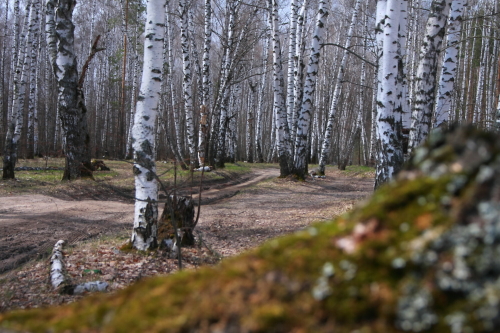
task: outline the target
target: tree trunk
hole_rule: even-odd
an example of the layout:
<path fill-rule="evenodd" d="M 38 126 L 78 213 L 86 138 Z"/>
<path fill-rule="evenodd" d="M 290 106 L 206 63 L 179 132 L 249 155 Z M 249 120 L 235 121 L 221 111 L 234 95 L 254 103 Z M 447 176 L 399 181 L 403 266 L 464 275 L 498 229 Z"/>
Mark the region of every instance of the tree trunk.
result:
<path fill-rule="evenodd" d="M 440 82 L 438 90 L 435 111 L 434 110 L 435 118 L 434 127 L 439 127 L 447 124 L 449 120 L 451 107 L 451 99 L 454 88 L 454 83 L 457 78 L 457 72 L 458 56 L 460 48 L 459 40 L 460 40 L 462 20 L 464 9 L 467 4 L 467 0 L 455 0 L 452 1 L 450 14 L 448 19 L 447 30 L 447 45 L 441 68 Z"/>
<path fill-rule="evenodd" d="M 147 4 L 147 16 L 145 30 L 144 61 L 142 81 L 138 100 L 133 129 L 134 167 L 136 195 L 133 231 L 131 241 L 133 247 L 139 250 L 147 250 L 157 247 L 158 197 L 158 190 L 154 152 L 155 125 L 163 70 L 163 59 L 162 54 L 164 33 L 165 11 L 165 2 L 160 0 L 150 0 Z"/>
<path fill-rule="evenodd" d="M 333 93 L 331 105 L 328 116 L 328 120 L 324 135 L 321 152 L 321 155 L 319 163 L 319 174 L 323 175 L 324 173 L 328 155 L 330 151 L 330 146 L 335 116 L 337 112 L 337 108 L 344 78 L 345 67 L 349 53 L 347 51 L 350 47 L 354 29 L 357 21 L 359 8 L 361 1 L 357 0 L 355 6 L 344 47 L 341 63 L 340 63 Z"/>
<path fill-rule="evenodd" d="M 310 52 L 310 56 L 306 72 L 306 78 L 304 86 L 304 93 L 298 120 L 296 140 L 295 144 L 294 163 L 294 168 L 293 173 L 300 179 L 304 179 L 307 174 L 308 140 L 311 115 L 313 107 L 313 100 L 316 88 L 316 82 L 318 74 L 320 51 L 328 13 L 327 1 L 320 0 L 316 22 L 315 30 L 312 37 Z M 358 5 L 360 0 L 357 1 Z"/>
<path fill-rule="evenodd" d="M 437 71 L 437 62 L 441 48 L 443 39 L 445 32 L 445 26 L 450 6 L 446 0 L 433 0 L 427 23 L 425 35 L 420 54 L 416 77 L 417 84 L 416 85 L 415 99 L 412 114 L 412 118 L 410 134 L 409 153 L 427 137 L 431 123 L 432 114 L 434 110 L 436 79 Z"/>
<path fill-rule="evenodd" d="M 15 179 L 15 174 L 14 170 L 18 155 L 18 147 L 24 123 L 24 113 L 25 97 L 26 81 L 27 59 L 26 55 L 27 51 L 27 45 L 31 44 L 30 39 L 31 35 L 28 30 L 28 25 L 30 21 L 31 9 L 31 1 L 28 1 L 26 8 L 26 16 L 24 22 L 24 27 L 23 32 L 20 37 L 20 45 L 18 46 L 19 54 L 17 57 L 17 64 L 15 64 L 15 68 L 13 86 L 13 95 L 12 110 L 10 113 L 10 119 L 5 143 L 3 161 L 3 179 Z"/>
<path fill-rule="evenodd" d="M 195 133 L 194 128 L 194 119 L 192 90 L 192 64 L 190 56 L 188 31 L 189 19 L 189 12 L 187 4 L 184 0 L 179 1 L 181 37 L 182 60 L 183 66 L 183 82 L 182 86 L 183 90 L 184 107 L 186 116 L 186 120 L 187 140 L 190 159 L 190 168 L 193 169 L 196 165 L 197 161 L 196 156 Z"/>
<path fill-rule="evenodd" d="M 276 137 L 276 144 L 278 152 L 278 156 L 280 167 L 280 177 L 286 177 L 292 172 L 291 163 L 290 135 L 287 120 L 287 116 L 285 107 L 283 82 L 283 73 L 281 51 L 280 42 L 278 32 L 278 5 L 276 0 L 269 0 L 269 9 L 271 13 L 272 31 L 273 65 L 273 81 L 274 103 L 274 109 Z"/>
<path fill-rule="evenodd" d="M 212 32 L 211 23 L 211 15 L 212 11 L 211 6 L 211 0 L 205 0 L 204 42 L 204 48 L 202 64 L 202 104 L 200 108 L 200 119 L 198 141 L 198 160 L 200 167 L 205 166 L 206 150 L 206 140 L 209 127 L 208 120 L 208 113 L 210 109 L 210 59 L 211 37 Z"/>
<path fill-rule="evenodd" d="M 81 79 L 81 84 L 78 76 L 76 56 L 74 50 L 74 25 L 72 21 L 72 15 L 76 2 L 72 0 L 59 1 L 56 8 L 53 0 L 47 0 L 47 43 L 50 50 L 52 66 L 58 85 L 58 109 L 65 138 L 64 143 L 64 151 L 66 158 L 63 180 L 74 180 L 82 177 L 91 179 L 92 173 L 89 145 L 90 141 L 87 126 L 87 115 L 82 88 L 84 75 Z"/>
<path fill-rule="evenodd" d="M 379 82 L 377 98 L 377 152 L 375 189 L 393 177 L 401 168 L 404 160 L 403 158 L 401 134 L 401 115 L 396 108 L 398 85 L 398 71 L 400 52 L 398 52 L 398 35 L 400 8 L 400 0 L 390 0 L 388 1 L 378 0 L 381 5 L 377 10 L 383 10 L 386 3 L 385 14 L 385 19 L 383 23 L 382 55 L 379 61 L 378 75 L 380 82 Z M 378 12 L 376 17 L 380 17 Z"/>

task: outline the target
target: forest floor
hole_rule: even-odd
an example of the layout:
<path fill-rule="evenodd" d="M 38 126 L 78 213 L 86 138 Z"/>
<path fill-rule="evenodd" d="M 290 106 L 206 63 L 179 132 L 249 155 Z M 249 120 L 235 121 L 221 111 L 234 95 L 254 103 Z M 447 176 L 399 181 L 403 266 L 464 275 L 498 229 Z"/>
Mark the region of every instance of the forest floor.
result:
<path fill-rule="evenodd" d="M 169 258 L 164 252 L 139 253 L 122 250 L 122 246 L 126 244 L 131 232 L 133 216 L 133 186 L 129 172 L 116 172 L 95 181 L 79 181 L 61 184 L 36 178 L 35 171 L 29 171 L 30 175 L 20 179 L 0 182 L 0 312 L 16 308 L 26 308 L 70 302 L 83 296 L 61 295 L 52 290 L 48 283 L 49 257 L 56 240 L 62 239 L 66 241 L 65 258 L 68 275 L 74 283 L 99 280 L 108 282 L 110 291 L 120 289 L 143 277 L 160 274 L 168 274 L 178 270 L 178 260 Z M 256 246 L 269 239 L 307 227 L 311 222 L 328 220 L 352 208 L 354 204 L 371 194 L 373 186 L 373 172 L 366 168 L 352 167 L 345 171 L 340 171 L 333 167 L 327 168 L 326 178 L 307 179 L 303 182 L 278 178 L 279 170 L 273 165 L 261 166 L 253 165 L 240 172 L 217 172 L 221 177 L 209 176 L 202 186 L 200 219 L 195 231 L 197 246 L 182 249 L 182 263 L 184 268 L 191 269 L 208 264 L 214 264 L 226 257 L 235 255 Z M 196 187 L 184 184 L 177 189 L 181 193 L 192 193 L 197 202 Z M 122 167 L 110 162 L 112 169 Z"/>

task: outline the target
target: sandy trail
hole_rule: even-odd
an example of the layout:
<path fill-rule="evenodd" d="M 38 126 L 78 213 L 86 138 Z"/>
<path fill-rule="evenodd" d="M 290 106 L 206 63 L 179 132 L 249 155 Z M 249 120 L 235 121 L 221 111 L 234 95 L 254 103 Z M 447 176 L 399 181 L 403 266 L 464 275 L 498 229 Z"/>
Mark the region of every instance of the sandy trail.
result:
<path fill-rule="evenodd" d="M 212 248 L 223 256 L 230 256 L 257 245 L 267 239 L 302 228 L 312 221 L 328 219 L 337 214 L 346 210 L 355 202 L 372 192 L 373 179 L 353 179 L 331 174 L 325 179 L 303 182 L 294 182 L 276 178 L 279 174 L 279 169 L 255 169 L 252 177 L 234 181 L 227 186 L 217 189 L 209 189 L 203 192 L 200 220 L 197 229 L 199 233 Z M 57 240 L 64 239 L 70 244 L 101 235 L 127 235 L 132 227 L 134 205 L 131 201 L 65 200 L 43 195 L 8 196 L 0 197 L 0 273 L 10 270 L 31 259 L 48 255 Z M 270 178 L 275 178 L 269 182 L 264 181 Z"/>

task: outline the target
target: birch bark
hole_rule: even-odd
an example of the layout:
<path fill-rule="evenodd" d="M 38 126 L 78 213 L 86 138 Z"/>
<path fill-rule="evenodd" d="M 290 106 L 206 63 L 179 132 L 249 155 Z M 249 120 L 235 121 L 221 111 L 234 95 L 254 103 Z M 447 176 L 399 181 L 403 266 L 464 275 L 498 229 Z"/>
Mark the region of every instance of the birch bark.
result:
<path fill-rule="evenodd" d="M 168 83 L 170 87 L 170 92 L 172 107 L 172 113 L 174 120 L 175 142 L 174 146 L 175 150 L 174 153 L 179 163 L 184 167 L 183 152 L 183 142 L 181 132 L 181 128 L 179 110 L 179 106 L 177 102 L 177 98 L 175 92 L 175 88 L 173 80 L 173 75 L 174 61 L 173 57 L 172 36 L 171 23 L 170 14 L 168 10 L 169 2 L 167 2 L 165 17 L 165 30 L 167 50 L 167 58 L 168 68 L 167 77 Z"/>
<path fill-rule="evenodd" d="M 356 25 L 361 0 L 357 0 L 355 6 L 347 36 L 344 46 L 344 49 L 340 65 L 339 64 L 338 74 L 335 83 L 330 110 L 329 111 L 327 125 L 324 134 L 319 165 L 319 174 L 324 175 L 328 154 L 329 154 L 333 127 L 338 104 L 345 72 L 345 67 L 349 54 L 347 50 L 350 48 L 352 38 L 355 25 Z"/>
<path fill-rule="evenodd" d="M 294 102 L 295 89 L 294 88 L 294 81 L 295 63 L 293 60 L 296 54 L 296 40 L 297 24 L 298 10 L 296 0 L 291 0 L 290 9 L 290 20 L 289 35 L 288 58 L 288 65 L 287 88 L 287 115 L 288 127 L 293 130 L 294 126 L 294 115 L 293 117 L 295 107 Z M 291 132 L 292 139 L 294 136 Z"/>
<path fill-rule="evenodd" d="M 439 127 L 447 124 L 450 116 L 451 103 L 451 99 L 454 88 L 454 83 L 457 77 L 457 68 L 460 45 L 459 41 L 461 33 L 462 18 L 464 9 L 467 4 L 467 0 L 453 0 L 451 6 L 450 14 L 448 19 L 446 49 L 443 59 L 436 104 L 434 115 L 434 127 Z"/>
<path fill-rule="evenodd" d="M 193 114 L 192 79 L 192 64 L 190 56 L 188 31 L 189 29 L 189 10 L 185 1 L 181 0 L 179 2 L 181 37 L 182 60 L 183 64 L 183 82 L 182 86 L 183 90 L 184 107 L 186 116 L 186 122 L 187 140 L 190 159 L 190 168 L 193 169 L 196 165 L 197 160 L 196 155 L 195 135 Z"/>
<path fill-rule="evenodd" d="M 290 134 L 287 121 L 287 117 L 284 98 L 283 73 L 281 51 L 280 42 L 278 32 L 278 4 L 276 0 L 269 0 L 268 3 L 271 15 L 272 29 L 273 66 L 273 92 L 274 100 L 273 105 L 275 121 L 276 139 L 276 143 L 280 167 L 280 177 L 286 177 L 292 172 L 292 165 L 290 145 Z"/>
<path fill-rule="evenodd" d="M 52 0 L 47 0 L 47 42 L 51 56 L 53 71 L 58 84 L 58 108 L 65 137 L 64 144 L 64 152 L 66 156 L 66 161 L 63 180 L 72 180 L 83 177 L 92 177 L 92 170 L 90 160 L 89 144 L 90 140 L 87 127 L 87 111 L 85 106 L 82 88 L 83 82 L 79 83 L 76 56 L 74 50 L 74 25 L 72 21 L 72 14 L 77 1 L 71 0 L 61 0 L 56 3 Z M 56 11 L 54 16 L 51 11 L 53 7 Z"/>
<path fill-rule="evenodd" d="M 312 38 L 310 50 L 310 56 L 306 72 L 306 78 L 304 86 L 304 94 L 301 106 L 301 111 L 298 120 L 294 157 L 294 174 L 300 179 L 304 179 L 307 174 L 307 156 L 308 152 L 307 147 L 311 115 L 313 107 L 313 100 L 316 88 L 316 82 L 318 74 L 320 51 L 326 24 L 328 14 L 327 3 L 325 0 L 320 0 L 316 22 L 315 30 Z M 360 0 L 357 0 L 358 7 Z"/>
<path fill-rule="evenodd" d="M 26 79 L 27 59 L 26 55 L 27 51 L 26 46 L 31 44 L 30 39 L 31 35 L 28 30 L 28 26 L 32 12 L 31 9 L 31 0 L 26 3 L 26 13 L 23 31 L 20 35 L 20 42 L 18 47 L 19 53 L 15 67 L 13 86 L 13 98 L 6 138 L 4 149 L 2 179 L 15 179 L 15 174 L 14 169 L 17 161 L 18 147 L 19 142 L 24 123 L 24 111 L 25 99 Z"/>
<path fill-rule="evenodd" d="M 450 3 L 446 0 L 433 0 L 427 23 L 424 40 L 420 51 L 419 64 L 417 69 L 415 99 L 413 108 L 409 142 L 409 153 L 427 137 L 431 123 L 431 119 L 434 109 L 437 68 L 437 63 L 445 31 L 445 27 L 450 7 Z"/>
<path fill-rule="evenodd" d="M 267 23 L 264 42 L 263 47 L 263 55 L 262 70 L 258 101 L 257 109 L 256 113 L 255 136 L 255 144 L 256 160 L 259 164 L 264 162 L 263 154 L 262 139 L 262 122 L 264 106 L 264 102 L 265 94 L 267 83 L 267 72 L 268 62 L 271 25 L 270 22 L 270 14 L 271 13 L 267 12 L 267 17 L 266 21 Z"/>
<path fill-rule="evenodd" d="M 398 87 L 397 83 L 399 58 L 398 46 L 399 40 L 398 36 L 400 9 L 401 4 L 399 0 L 388 0 L 386 4 L 382 43 L 382 55 L 379 61 L 378 75 L 379 83 L 377 97 L 377 140 L 376 144 L 377 150 L 376 170 L 375 189 L 393 177 L 400 169 L 403 163 L 403 158 L 401 134 L 401 114 L 397 114 L 396 103 Z M 376 9 L 382 10 L 384 3 Z"/>
<path fill-rule="evenodd" d="M 212 30 L 211 25 L 211 15 L 212 11 L 211 4 L 211 0 L 205 0 L 204 34 L 204 47 L 202 65 L 202 104 L 200 108 L 200 123 L 198 137 L 198 161 L 201 167 L 205 166 L 206 146 L 206 138 L 209 127 L 208 120 L 208 112 L 210 109 L 210 54 Z"/>
<path fill-rule="evenodd" d="M 163 71 L 162 52 L 163 47 L 165 16 L 165 2 L 161 0 L 149 0 L 147 4 L 147 13 L 145 29 L 144 62 L 142 79 L 132 133 L 133 137 L 135 186 L 136 192 L 133 233 L 131 239 L 132 246 L 139 250 L 147 250 L 157 246 L 158 197 L 158 187 L 155 173 L 156 169 L 154 155 L 155 124 L 157 115 L 159 96 Z"/>
<path fill-rule="evenodd" d="M 29 67 L 30 69 L 29 88 L 30 86 L 28 104 L 28 138 L 27 142 L 28 146 L 28 158 L 32 158 L 38 154 L 38 126 L 37 83 L 38 66 L 39 42 L 39 31 L 40 24 L 39 20 L 40 4 L 40 0 L 33 0 L 32 5 L 32 16 L 30 26 L 31 42 L 30 51 L 30 62 Z"/>

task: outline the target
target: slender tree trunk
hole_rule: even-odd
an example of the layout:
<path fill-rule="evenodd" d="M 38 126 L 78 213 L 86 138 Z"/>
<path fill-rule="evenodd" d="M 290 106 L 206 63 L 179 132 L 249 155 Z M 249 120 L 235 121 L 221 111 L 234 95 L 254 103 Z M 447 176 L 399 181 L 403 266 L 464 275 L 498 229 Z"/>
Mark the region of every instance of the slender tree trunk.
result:
<path fill-rule="evenodd" d="M 206 148 L 206 140 L 209 127 L 208 120 L 208 112 L 210 109 L 210 59 L 211 37 L 212 32 L 211 23 L 211 15 L 212 11 L 211 6 L 211 0 L 205 0 L 204 42 L 204 46 L 202 68 L 202 104 L 200 108 L 200 120 L 198 136 L 198 160 L 200 167 L 205 166 Z"/>
<path fill-rule="evenodd" d="M 273 81 L 274 103 L 274 110 L 276 133 L 276 144 L 278 153 L 280 168 L 280 177 L 287 177 L 292 171 L 291 163 L 290 136 L 287 119 L 284 97 L 282 60 L 280 42 L 278 32 L 278 5 L 276 0 L 269 0 L 269 9 L 271 13 L 272 23 L 272 37 L 273 59 Z"/>
<path fill-rule="evenodd" d="M 267 74 L 269 50 L 270 34 L 271 29 L 270 22 L 270 14 L 271 13 L 267 12 L 267 23 L 264 42 L 263 47 L 263 58 L 261 79 L 259 92 L 257 109 L 256 113 L 255 136 L 255 141 L 256 161 L 259 163 L 264 163 L 262 142 L 263 138 L 262 132 L 263 132 L 262 126 L 263 114 L 265 108 L 264 104 L 265 94 L 267 83 Z"/>
<path fill-rule="evenodd" d="M 158 187 L 155 173 L 156 169 L 154 155 L 154 149 L 155 125 L 163 71 L 162 50 L 163 46 L 165 15 L 165 2 L 160 0 L 149 0 L 147 4 L 147 14 L 145 30 L 144 61 L 143 73 L 140 91 L 138 99 L 133 129 L 134 168 L 136 195 L 133 231 L 131 241 L 133 247 L 139 250 L 147 250 L 157 246 L 158 198 Z"/>
<path fill-rule="evenodd" d="M 320 0 L 316 22 L 315 30 L 313 34 L 310 50 L 310 56 L 306 72 L 306 78 L 304 86 L 304 94 L 301 106 L 301 111 L 298 119 L 297 132 L 294 157 L 294 174 L 300 179 L 304 179 L 307 174 L 308 139 L 311 115 L 313 107 L 313 100 L 316 89 L 316 82 L 318 74 L 320 51 L 328 14 L 328 3 L 324 0 Z M 360 0 L 356 3 L 359 5 Z"/>
<path fill-rule="evenodd" d="M 295 63 L 293 60 L 295 57 L 296 47 L 297 37 L 296 39 L 297 25 L 298 7 L 295 0 L 291 0 L 290 7 L 290 21 L 288 45 L 288 64 L 287 87 L 287 95 L 286 100 L 287 114 L 287 118 L 288 126 L 291 131 L 291 139 L 294 140 L 293 128 L 295 127 L 293 123 L 294 121 L 294 107 L 295 109 L 294 101 L 295 103 L 294 94 L 295 96 L 294 81 Z"/>
<path fill-rule="evenodd" d="M 31 40 L 32 40 L 29 52 L 30 52 L 30 86 L 28 104 L 29 102 L 28 111 L 28 132 L 27 130 L 28 138 L 28 152 L 27 157 L 32 158 L 38 154 L 37 148 L 38 146 L 38 128 L 37 95 L 37 77 L 39 64 L 37 63 L 39 51 L 39 32 L 40 24 L 39 20 L 40 4 L 40 0 L 33 0 L 32 5 L 32 10 L 33 12 L 30 25 Z"/>
<path fill-rule="evenodd" d="M 188 31 L 189 19 L 189 10 L 185 1 L 181 0 L 179 3 L 180 16 L 181 38 L 182 59 L 183 67 L 183 84 L 182 86 L 183 90 L 184 106 L 186 117 L 187 140 L 190 159 L 190 166 L 192 170 L 195 167 L 197 162 L 196 155 L 195 134 L 194 125 L 193 99 L 192 94 L 193 94 L 192 81 L 192 64 L 190 56 Z"/>
<path fill-rule="evenodd" d="M 27 51 L 27 46 L 31 44 L 28 25 L 30 21 L 31 9 L 31 1 L 28 1 L 26 7 L 26 16 L 24 22 L 23 32 L 20 37 L 20 44 L 18 48 L 20 54 L 17 57 L 17 63 L 15 67 L 13 86 L 13 95 L 12 110 L 10 113 L 10 119 L 7 131 L 3 159 L 3 179 L 15 179 L 15 174 L 14 169 L 17 161 L 19 140 L 20 140 L 24 122 L 25 88 L 26 90 L 26 72 L 28 64 L 26 55 Z"/>
<path fill-rule="evenodd" d="M 340 63 L 333 93 L 331 105 L 328 116 L 328 120 L 324 135 L 321 152 L 321 155 L 319 163 L 319 174 L 324 174 L 327 158 L 330 151 L 330 146 L 334 122 L 340 95 L 344 78 L 345 68 L 349 53 L 347 51 L 350 47 L 354 29 L 357 22 L 359 8 L 360 6 L 361 0 L 357 0 L 355 6 L 347 36 L 344 46 L 344 51 L 342 57 L 341 63 Z"/>
<path fill-rule="evenodd" d="M 248 96 L 248 108 L 247 115 L 246 138 L 246 159 L 249 164 L 254 162 L 253 146 L 254 128 L 254 122 L 255 122 L 253 109 L 256 109 L 255 100 L 256 91 L 258 85 L 249 80 L 249 86 L 250 90 Z"/>
<path fill-rule="evenodd" d="M 441 69 L 440 81 L 437 96 L 436 106 L 434 111 L 435 117 L 434 127 L 439 127 L 447 124 L 450 117 L 451 103 L 451 99 L 454 88 L 454 83 L 457 78 L 457 70 L 458 58 L 460 47 L 460 40 L 462 20 L 464 9 L 467 4 L 467 0 L 452 0 L 451 9 L 447 26 L 447 45 Z"/>
<path fill-rule="evenodd" d="M 489 47 L 490 43 L 489 38 L 489 29 L 485 19 L 483 22 L 481 47 L 480 62 L 479 72 L 477 81 L 476 96 L 475 101 L 474 116 L 473 123 L 477 125 L 482 128 L 485 128 L 484 115 L 485 117 L 484 108 L 484 97 L 485 87 L 484 89 L 485 81 L 485 75 L 489 53 Z"/>
<path fill-rule="evenodd" d="M 168 10 L 169 2 L 167 4 L 165 16 L 165 28 L 167 51 L 167 59 L 168 67 L 167 78 L 170 88 L 170 94 L 172 102 L 172 113 L 174 121 L 175 143 L 174 145 L 175 149 L 174 154 L 181 166 L 185 167 L 183 156 L 183 144 L 181 132 L 181 128 L 179 110 L 179 106 L 175 92 L 175 88 L 173 80 L 173 73 L 174 63 L 173 54 L 171 26 L 170 14 Z"/>
<path fill-rule="evenodd" d="M 437 62 L 445 32 L 445 26 L 450 8 L 450 4 L 445 0 L 433 0 L 427 23 L 425 35 L 420 54 L 416 77 L 417 82 L 413 109 L 409 143 L 409 152 L 419 145 L 421 141 L 427 137 L 431 123 L 431 120 L 434 109 L 437 68 Z"/>
<path fill-rule="evenodd" d="M 400 9 L 400 0 L 379 0 L 379 3 L 386 2 L 377 7 L 377 10 L 381 10 L 385 7 L 385 16 L 383 29 L 382 50 L 382 55 L 379 61 L 378 76 L 380 81 L 379 84 L 377 98 L 377 152 L 375 189 L 393 177 L 401 168 L 404 160 L 403 158 L 401 134 L 401 115 L 396 107 L 398 86 L 398 70 L 400 53 L 398 50 L 399 36 L 398 36 Z"/>

